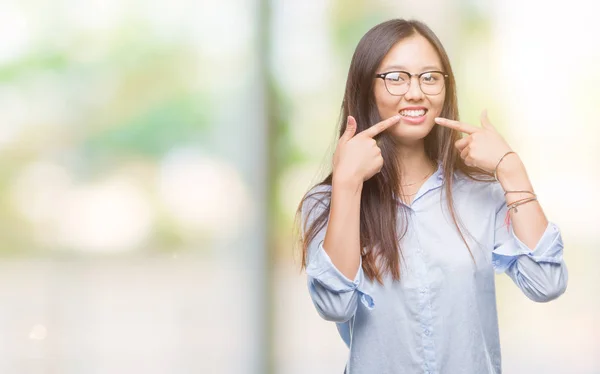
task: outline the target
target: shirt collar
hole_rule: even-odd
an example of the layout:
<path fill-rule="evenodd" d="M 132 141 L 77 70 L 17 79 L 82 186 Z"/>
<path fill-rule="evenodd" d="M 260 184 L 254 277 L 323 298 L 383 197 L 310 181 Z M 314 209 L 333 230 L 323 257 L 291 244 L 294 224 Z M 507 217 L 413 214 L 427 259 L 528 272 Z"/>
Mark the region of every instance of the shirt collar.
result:
<path fill-rule="evenodd" d="M 411 206 L 422 196 L 428 192 L 432 190 L 436 189 L 442 186 L 444 182 L 444 171 L 442 161 L 437 161 L 438 167 L 436 171 L 430 176 L 420 188 L 417 194 L 413 200 Z M 395 196 L 395 200 L 400 204 L 405 205 L 399 198 Z"/>
<path fill-rule="evenodd" d="M 431 190 L 439 187 L 443 185 L 444 181 L 444 171 L 442 162 L 438 160 L 438 166 L 437 170 L 433 173 L 431 177 L 427 179 L 423 185 L 421 186 L 419 194 L 415 198 L 415 200 L 421 195 Z"/>

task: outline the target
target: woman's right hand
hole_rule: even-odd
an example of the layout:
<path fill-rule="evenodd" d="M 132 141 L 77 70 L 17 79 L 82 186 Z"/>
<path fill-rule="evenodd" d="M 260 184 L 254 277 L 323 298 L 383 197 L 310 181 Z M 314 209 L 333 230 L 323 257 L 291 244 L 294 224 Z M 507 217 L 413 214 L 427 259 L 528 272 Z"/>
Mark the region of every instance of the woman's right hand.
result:
<path fill-rule="evenodd" d="M 374 137 L 400 121 L 400 115 L 396 115 L 378 123 L 361 132 L 355 136 L 357 126 L 356 121 L 353 116 L 348 116 L 345 131 L 339 140 L 333 158 L 333 179 L 354 182 L 361 184 L 370 178 L 381 170 L 383 166 L 383 157 Z"/>

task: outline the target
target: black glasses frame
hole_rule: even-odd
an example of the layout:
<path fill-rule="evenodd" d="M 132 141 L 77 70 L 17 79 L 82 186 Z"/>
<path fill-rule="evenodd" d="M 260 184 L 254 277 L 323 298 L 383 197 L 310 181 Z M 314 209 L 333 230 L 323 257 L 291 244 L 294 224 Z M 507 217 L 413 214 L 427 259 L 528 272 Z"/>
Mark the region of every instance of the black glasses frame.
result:
<path fill-rule="evenodd" d="M 406 71 L 396 70 L 398 71 L 391 71 L 383 73 L 377 74 L 374 76 L 377 78 L 381 78 L 384 82 L 386 89 L 391 95 L 396 96 L 402 96 L 406 94 L 410 90 L 410 86 L 412 82 L 412 76 L 417 77 L 419 88 L 425 95 L 433 96 L 437 95 L 441 93 L 446 83 L 446 79 L 450 76 L 442 71 L 433 70 L 424 72 L 417 74 L 412 74 Z M 440 73 L 444 78 L 444 84 L 440 90 L 437 94 L 426 94 L 423 90 L 421 86 L 421 80 L 420 80 L 422 76 L 429 73 Z M 409 79 L 407 89 L 403 94 L 395 94 L 391 93 L 387 85 L 386 76 L 392 73 L 403 73 L 409 76 Z"/>

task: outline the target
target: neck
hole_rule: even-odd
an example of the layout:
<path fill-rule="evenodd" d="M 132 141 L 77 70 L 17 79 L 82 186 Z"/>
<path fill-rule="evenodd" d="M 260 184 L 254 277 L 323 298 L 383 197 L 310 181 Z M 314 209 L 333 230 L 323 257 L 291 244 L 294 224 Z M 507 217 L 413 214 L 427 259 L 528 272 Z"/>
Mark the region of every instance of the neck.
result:
<path fill-rule="evenodd" d="M 402 179 L 401 184 L 411 183 L 419 180 L 432 171 L 437 166 L 426 154 L 424 146 L 424 141 L 410 145 L 403 145 L 397 148 L 397 153 L 401 170 Z"/>

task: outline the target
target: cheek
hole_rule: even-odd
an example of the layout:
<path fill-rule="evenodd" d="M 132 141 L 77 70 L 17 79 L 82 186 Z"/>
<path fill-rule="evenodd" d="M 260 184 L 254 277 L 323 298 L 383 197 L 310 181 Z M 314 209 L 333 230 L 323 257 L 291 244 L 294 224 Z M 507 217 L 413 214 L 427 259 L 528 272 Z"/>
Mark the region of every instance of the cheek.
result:
<path fill-rule="evenodd" d="M 445 96 L 443 95 L 439 95 L 439 96 L 434 98 L 431 100 L 432 108 L 437 116 L 439 116 L 442 110 L 444 103 Z"/>
<path fill-rule="evenodd" d="M 375 95 L 376 103 L 381 117 L 386 118 L 396 114 L 397 108 L 398 108 L 399 98 L 391 95 L 383 88 L 384 92 L 378 91 Z"/>

